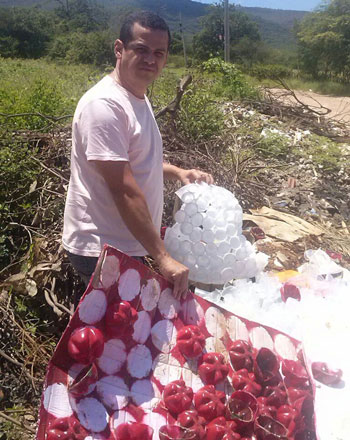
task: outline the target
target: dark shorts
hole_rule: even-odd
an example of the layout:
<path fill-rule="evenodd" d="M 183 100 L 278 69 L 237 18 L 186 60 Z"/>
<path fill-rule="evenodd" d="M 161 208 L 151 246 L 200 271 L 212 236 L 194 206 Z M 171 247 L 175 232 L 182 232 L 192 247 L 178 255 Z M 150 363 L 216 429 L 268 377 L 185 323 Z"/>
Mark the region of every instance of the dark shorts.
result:
<path fill-rule="evenodd" d="M 84 256 L 73 254 L 68 251 L 65 251 L 71 264 L 83 282 L 86 288 L 88 284 L 95 269 L 99 257 L 94 257 Z M 79 302 L 81 297 L 84 292 L 80 292 L 76 294 L 74 301 L 75 308 Z M 145 262 L 144 257 L 137 257 L 133 257 L 133 258 L 144 264 Z"/>
<path fill-rule="evenodd" d="M 83 282 L 86 288 L 94 271 L 99 257 L 94 257 L 84 256 L 73 254 L 67 251 L 66 252 L 69 260 L 71 264 Z"/>

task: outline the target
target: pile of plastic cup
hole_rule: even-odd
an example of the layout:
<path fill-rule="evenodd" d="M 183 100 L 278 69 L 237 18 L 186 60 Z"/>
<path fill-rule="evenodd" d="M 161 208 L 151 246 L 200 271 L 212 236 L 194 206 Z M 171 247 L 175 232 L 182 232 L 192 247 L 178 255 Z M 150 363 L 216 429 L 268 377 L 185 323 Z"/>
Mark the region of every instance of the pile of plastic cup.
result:
<path fill-rule="evenodd" d="M 210 284 L 224 284 L 234 279 L 255 277 L 257 273 L 263 269 L 261 261 L 253 246 L 242 234 L 242 226 L 243 214 L 242 209 L 234 195 L 224 188 L 213 185 L 202 184 L 190 184 L 183 187 L 176 192 L 182 203 L 181 209 L 175 213 L 175 223 L 171 228 L 167 228 L 165 236 L 165 245 L 167 250 L 173 258 L 187 266 L 190 271 L 189 277 L 192 281 Z"/>

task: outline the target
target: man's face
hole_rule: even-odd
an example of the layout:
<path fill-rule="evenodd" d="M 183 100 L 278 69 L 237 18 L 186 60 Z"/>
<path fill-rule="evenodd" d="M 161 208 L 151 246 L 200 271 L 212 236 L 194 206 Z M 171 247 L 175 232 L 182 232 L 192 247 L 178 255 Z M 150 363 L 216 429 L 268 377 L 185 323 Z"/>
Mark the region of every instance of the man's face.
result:
<path fill-rule="evenodd" d="M 126 46 L 118 39 L 115 44 L 115 51 L 119 65 L 119 74 L 122 81 L 139 88 L 147 88 L 160 74 L 166 63 L 168 52 L 168 33 L 165 31 L 152 29 L 143 27 L 138 23 L 134 23 L 133 28 L 133 39 Z"/>

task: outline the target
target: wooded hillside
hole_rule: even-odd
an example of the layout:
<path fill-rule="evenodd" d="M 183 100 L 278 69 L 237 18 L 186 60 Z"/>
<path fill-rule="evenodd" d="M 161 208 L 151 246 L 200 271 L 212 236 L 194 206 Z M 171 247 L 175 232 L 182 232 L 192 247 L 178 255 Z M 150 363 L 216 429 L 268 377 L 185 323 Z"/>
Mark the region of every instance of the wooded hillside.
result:
<path fill-rule="evenodd" d="M 147 9 L 154 11 L 162 15 L 168 21 L 172 31 L 178 31 L 179 27 L 180 13 L 181 13 L 185 33 L 190 36 L 196 33 L 200 30 L 200 24 L 199 19 L 208 13 L 209 6 L 196 1 L 186 0 L 97 0 L 96 3 L 101 5 L 105 8 L 113 15 L 117 15 L 122 11 L 134 8 Z M 308 13 L 300 11 L 244 7 L 237 6 L 237 9 L 248 15 L 252 21 L 256 22 L 263 41 L 272 47 L 278 48 L 296 44 L 295 43 L 292 29 L 296 20 L 300 20 Z M 26 7 L 35 6 L 47 10 L 51 10 L 59 7 L 62 3 L 57 0 L 3 0 L 0 6 L 11 7 Z M 96 2 L 90 1 L 91 7 Z"/>

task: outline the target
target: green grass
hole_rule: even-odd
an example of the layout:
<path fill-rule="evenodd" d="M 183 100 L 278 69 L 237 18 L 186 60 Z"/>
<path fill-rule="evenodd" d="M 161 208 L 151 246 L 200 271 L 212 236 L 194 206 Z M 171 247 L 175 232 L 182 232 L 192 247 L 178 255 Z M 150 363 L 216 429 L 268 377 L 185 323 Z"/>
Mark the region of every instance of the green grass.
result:
<path fill-rule="evenodd" d="M 7 114 L 30 113 L 40 113 L 53 116 L 69 115 L 73 114 L 78 101 L 85 91 L 95 84 L 107 72 L 88 65 L 70 65 L 51 62 L 44 59 L 34 60 L 0 59 L 0 113 Z M 180 78 L 184 77 L 190 71 L 181 64 L 182 58 L 179 59 L 173 56 L 169 60 L 168 64 L 164 70 L 162 76 L 149 88 L 156 108 L 166 105 L 175 96 L 176 86 Z M 39 129 L 47 125 L 47 121 L 37 117 L 31 117 L 25 116 L 8 119 L 0 116 L 0 125 L 12 129 Z M 68 123 L 70 119 L 66 119 L 63 123 Z"/>
<path fill-rule="evenodd" d="M 57 116 L 72 114 L 81 95 L 95 83 L 104 73 L 95 68 L 85 65 L 63 65 L 52 63 L 42 59 L 35 60 L 0 59 L 0 113 L 7 114 L 30 113 L 41 113 L 46 115 Z M 6 124 L 8 128 L 17 129 L 40 129 L 48 122 L 36 117 L 25 117 L 6 119 L 0 117 L 0 125 Z"/>
<path fill-rule="evenodd" d="M 181 55 L 173 55 L 169 54 L 166 68 L 174 69 L 178 69 L 181 71 L 186 71 L 184 57 Z M 189 65 L 191 65 L 191 61 L 189 58 Z"/>
<path fill-rule="evenodd" d="M 37 113 L 57 117 L 73 114 L 77 103 L 82 94 L 99 80 L 106 72 L 87 65 L 71 65 L 54 63 L 43 59 L 31 60 L 1 59 L 0 70 L 0 115 L 0 129 L 4 127 L 8 130 L 19 130 L 23 129 L 42 130 L 51 128 L 47 121 L 39 116 L 28 115 L 7 118 L 6 115 L 30 113 Z M 170 56 L 167 66 L 161 76 L 149 89 L 149 95 L 156 111 L 168 104 L 174 98 L 178 81 L 188 73 L 192 73 L 193 81 L 186 91 L 182 101 L 181 109 L 178 113 L 179 122 L 177 127 L 191 138 L 195 139 L 199 137 L 208 138 L 221 131 L 222 125 L 222 114 L 217 107 L 217 103 L 246 96 L 251 90 L 238 70 L 234 69 L 227 74 L 213 72 L 207 75 L 194 68 L 186 69 L 183 64 L 183 58 L 179 56 Z M 65 124 L 69 124 L 70 118 L 61 121 Z"/>

